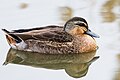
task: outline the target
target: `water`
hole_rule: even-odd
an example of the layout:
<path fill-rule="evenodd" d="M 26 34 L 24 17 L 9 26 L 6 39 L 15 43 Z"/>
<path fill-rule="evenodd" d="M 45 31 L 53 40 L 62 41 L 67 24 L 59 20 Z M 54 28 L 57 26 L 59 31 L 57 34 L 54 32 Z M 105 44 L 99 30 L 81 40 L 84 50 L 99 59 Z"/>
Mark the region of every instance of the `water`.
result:
<path fill-rule="evenodd" d="M 120 66 L 119 64 L 120 46 L 119 42 L 120 38 L 120 14 L 119 10 L 120 6 L 119 4 L 119 0 L 114 0 L 110 0 L 111 2 L 113 1 L 115 3 L 113 4 L 108 4 L 109 3 L 105 0 L 98 1 L 94 0 L 88 1 L 90 0 L 80 0 L 75 2 L 72 0 L 68 1 L 64 0 L 52 0 L 49 2 L 48 0 L 38 1 L 31 0 L 21 1 L 17 1 L 1 0 L 0 3 L 0 11 L 1 9 L 0 16 L 0 28 L 5 28 L 9 30 L 23 28 L 28 28 L 45 25 L 56 24 L 63 25 L 63 24 L 67 18 L 61 18 L 61 16 L 67 15 L 68 17 L 77 16 L 81 16 L 85 18 L 88 22 L 91 30 L 95 32 L 100 35 L 100 39 L 96 39 L 99 48 L 94 56 L 94 57 L 99 56 L 101 57 L 97 59 L 97 60 L 90 65 L 87 74 L 83 77 L 79 78 L 76 79 L 80 80 L 108 80 L 120 80 L 119 78 Z M 64 69 L 57 68 L 59 70 L 47 69 L 43 65 L 38 67 L 44 67 L 42 68 L 35 68 L 39 66 L 31 67 L 31 65 L 27 66 L 24 66 L 26 65 L 21 63 L 25 61 L 17 60 L 23 65 L 18 65 L 18 63 L 11 64 L 11 63 L 5 66 L 2 65 L 6 59 L 6 57 L 10 47 L 8 45 L 3 32 L 1 30 L 0 32 L 1 35 L 0 40 L 1 44 L 0 49 L 1 52 L 0 57 L 0 79 L 5 80 L 11 79 L 12 80 L 25 80 L 23 79 L 34 80 L 41 79 L 46 80 L 53 79 L 53 80 L 57 79 L 68 80 L 74 80 L 77 78 L 74 78 L 70 76 L 66 73 Z M 64 7 L 69 7 L 68 14 L 64 14 L 60 12 L 62 8 L 65 12 Z M 28 5 L 27 6 L 23 8 L 20 6 L 24 3 Z M 79 67 L 78 66 L 78 70 L 85 69 Z M 82 1 L 84 1 L 81 3 L 85 5 L 77 4 Z M 107 7 L 111 5 L 112 7 L 108 9 Z M 17 56 L 21 56 L 18 53 Z M 89 61 L 93 59 L 93 57 L 89 60 Z M 13 55 L 13 58 L 11 58 L 15 60 Z M 65 61 L 66 62 L 69 60 Z M 42 62 L 37 62 L 40 63 Z"/>
<path fill-rule="evenodd" d="M 17 51 L 19 50 L 10 49 L 7 55 L 5 62 L 4 61 L 3 65 L 6 65 L 10 63 L 24 65 L 30 66 L 38 68 L 43 68 L 55 70 L 65 70 L 66 73 L 70 76 L 76 78 L 80 78 L 86 75 L 88 71 L 90 65 L 99 58 L 99 56 L 95 56 L 96 52 L 96 51 L 88 53 L 74 54 L 55 54 L 57 55 L 53 54 L 54 55 L 50 54 L 42 54 L 33 52 Z"/>

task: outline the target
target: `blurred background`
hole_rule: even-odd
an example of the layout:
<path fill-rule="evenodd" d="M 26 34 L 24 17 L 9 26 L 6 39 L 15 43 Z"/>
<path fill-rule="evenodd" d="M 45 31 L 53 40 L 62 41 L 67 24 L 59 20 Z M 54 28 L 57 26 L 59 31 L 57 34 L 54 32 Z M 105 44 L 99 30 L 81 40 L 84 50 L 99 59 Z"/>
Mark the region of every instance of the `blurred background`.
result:
<path fill-rule="evenodd" d="M 100 57 L 96 62 L 91 65 L 87 75 L 81 78 L 78 78 L 78 80 L 120 80 L 120 0 L 0 0 L 0 29 L 4 28 L 8 30 L 28 28 L 39 27 L 43 27 L 49 25 L 63 25 L 66 21 L 74 16 L 79 16 L 85 18 L 87 21 L 91 30 L 100 35 L 100 38 L 96 40 L 99 47 L 98 51 L 97 51 L 96 55 L 99 55 Z M 23 79 L 32 80 L 42 79 L 45 80 L 53 80 L 57 79 L 68 80 L 72 80 L 76 79 L 69 76 L 62 70 L 58 70 L 58 71 L 54 70 L 50 70 L 42 68 L 36 68 L 25 66 L 13 64 L 8 64 L 10 65 L 4 66 L 2 65 L 5 60 L 8 51 L 10 47 L 8 45 L 3 32 L 1 30 L 0 33 L 1 34 L 0 41 L 0 79 L 5 80 L 11 79 L 12 80 L 25 80 Z"/>

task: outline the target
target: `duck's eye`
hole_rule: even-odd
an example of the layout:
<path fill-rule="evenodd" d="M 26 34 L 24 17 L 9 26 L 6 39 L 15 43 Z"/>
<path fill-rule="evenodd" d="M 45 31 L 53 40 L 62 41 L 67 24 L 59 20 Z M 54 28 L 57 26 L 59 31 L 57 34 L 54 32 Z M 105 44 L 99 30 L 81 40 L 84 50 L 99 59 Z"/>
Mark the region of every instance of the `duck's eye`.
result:
<path fill-rule="evenodd" d="M 76 23 L 75 25 L 83 26 L 87 26 L 83 23 Z"/>

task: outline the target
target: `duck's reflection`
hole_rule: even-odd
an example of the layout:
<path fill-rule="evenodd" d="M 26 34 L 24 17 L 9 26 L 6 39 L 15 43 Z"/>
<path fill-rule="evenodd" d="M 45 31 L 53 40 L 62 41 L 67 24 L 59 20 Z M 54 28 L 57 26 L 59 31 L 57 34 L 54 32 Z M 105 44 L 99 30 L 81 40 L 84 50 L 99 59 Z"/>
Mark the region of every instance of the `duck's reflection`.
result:
<path fill-rule="evenodd" d="M 94 57 L 96 53 L 96 51 L 90 53 L 76 54 L 60 54 L 60 55 L 58 54 L 54 55 L 56 54 L 49 55 L 51 54 L 44 54 L 31 52 L 17 51 L 19 50 L 10 49 L 7 55 L 6 62 L 5 60 L 4 65 L 8 65 L 6 64 L 10 63 L 24 65 L 32 66 L 35 67 L 44 68 L 57 70 L 61 69 L 65 69 L 66 73 L 71 76 L 75 78 L 79 78 L 85 76 L 87 74 L 89 66 L 90 66 L 92 62 L 93 62 L 99 58 L 99 56 L 95 57 Z"/>

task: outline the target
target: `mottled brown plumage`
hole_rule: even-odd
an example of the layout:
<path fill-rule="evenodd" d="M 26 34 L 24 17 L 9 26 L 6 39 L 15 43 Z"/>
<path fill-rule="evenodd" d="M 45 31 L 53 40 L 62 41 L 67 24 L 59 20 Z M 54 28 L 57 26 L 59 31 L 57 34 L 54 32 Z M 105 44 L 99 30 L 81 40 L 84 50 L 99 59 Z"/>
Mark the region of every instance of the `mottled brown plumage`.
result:
<path fill-rule="evenodd" d="M 6 37 L 8 41 L 12 48 L 14 48 L 20 50 L 36 52 L 51 54 L 59 54 L 76 53 L 80 53 L 89 52 L 93 51 L 97 49 L 97 46 L 95 40 L 94 41 L 93 37 L 98 37 L 100 36 L 96 35 L 93 33 L 88 29 L 88 25 L 85 19 L 78 17 L 74 17 L 66 22 L 66 23 L 63 27 L 61 26 L 55 26 L 55 25 L 44 27 L 28 29 L 12 30 L 14 31 L 10 32 L 4 29 L 2 30 L 5 31 L 7 36 L 8 37 Z"/>

